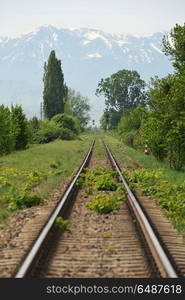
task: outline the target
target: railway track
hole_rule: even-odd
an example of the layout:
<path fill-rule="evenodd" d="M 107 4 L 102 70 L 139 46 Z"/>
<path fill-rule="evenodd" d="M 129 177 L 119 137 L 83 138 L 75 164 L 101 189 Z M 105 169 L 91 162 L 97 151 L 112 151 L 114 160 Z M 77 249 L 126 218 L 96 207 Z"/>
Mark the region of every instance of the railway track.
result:
<path fill-rule="evenodd" d="M 170 253 L 161 241 L 160 237 L 156 235 L 156 231 L 153 224 L 151 225 L 149 220 L 138 201 L 129 188 L 121 173 L 118 165 L 108 146 L 104 143 L 105 150 L 106 154 L 104 159 L 98 159 L 96 148 L 93 142 L 80 168 L 66 190 L 57 206 L 38 236 L 30 251 L 26 255 L 21 265 L 15 275 L 16 278 L 31 277 L 71 278 L 122 277 L 169 277 L 174 278 L 185 275 L 179 269 Z M 89 196 L 85 193 L 84 189 L 78 189 L 76 183 L 80 175 L 88 165 L 88 169 L 100 167 L 113 168 L 117 171 L 119 180 L 125 187 L 128 201 L 122 201 L 120 210 L 106 214 L 97 214 L 88 209 L 85 205 L 89 200 Z M 55 225 L 56 216 L 61 216 L 70 220 L 70 231 L 63 231 Z"/>

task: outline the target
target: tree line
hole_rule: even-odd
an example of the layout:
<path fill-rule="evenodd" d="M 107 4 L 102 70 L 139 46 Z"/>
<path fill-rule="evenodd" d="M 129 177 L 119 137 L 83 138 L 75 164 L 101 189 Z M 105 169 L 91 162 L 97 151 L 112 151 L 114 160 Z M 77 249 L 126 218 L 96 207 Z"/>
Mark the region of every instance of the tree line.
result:
<path fill-rule="evenodd" d="M 87 125 L 89 118 L 88 112 L 90 111 L 89 99 L 67 86 L 64 81 L 64 76 L 61 65 L 61 61 L 57 59 L 54 49 L 52 50 L 47 61 L 44 65 L 43 84 L 44 82 L 42 110 L 41 115 L 45 115 L 43 120 L 36 117 L 36 116 L 28 120 L 25 115 L 21 105 L 13 105 L 9 108 L 2 105 L 0 107 L 0 155 L 4 155 L 12 152 L 13 151 L 25 149 L 32 143 L 47 143 L 59 138 L 65 140 L 75 139 L 78 135 Z"/>
<path fill-rule="evenodd" d="M 185 24 L 181 26 L 177 24 L 171 31 L 169 35 L 165 35 L 162 42 L 164 54 L 170 57 L 174 69 L 174 73 L 162 78 L 155 77 L 150 79 L 149 85 L 144 82 L 136 71 L 122 70 L 112 74 L 109 78 L 103 79 L 99 82 L 96 93 L 98 95 L 104 94 L 106 107 L 103 115 L 101 118 L 101 125 L 105 130 L 110 129 L 116 129 L 118 132 L 123 142 L 132 147 L 142 150 L 147 146 L 147 151 L 161 161 L 167 162 L 172 169 L 181 170 L 185 164 Z"/>

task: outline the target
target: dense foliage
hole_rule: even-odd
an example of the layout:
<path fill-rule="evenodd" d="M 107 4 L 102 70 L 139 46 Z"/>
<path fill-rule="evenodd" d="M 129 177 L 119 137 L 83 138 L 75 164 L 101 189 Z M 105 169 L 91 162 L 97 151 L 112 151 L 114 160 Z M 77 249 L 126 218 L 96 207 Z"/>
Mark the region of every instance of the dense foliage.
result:
<path fill-rule="evenodd" d="M 168 77 L 158 80 L 156 86 L 151 89 L 151 97 L 148 103 L 151 110 L 148 118 L 144 124 L 142 131 L 142 135 L 143 139 L 147 142 L 150 149 L 153 154 L 157 158 L 162 160 L 166 158 L 170 165 L 170 166 L 178 170 L 180 170 L 185 162 L 185 78 L 179 75 L 169 75 Z"/>
<path fill-rule="evenodd" d="M 60 128 L 66 128 L 77 134 L 79 132 L 78 123 L 77 125 L 77 120 L 71 116 L 64 113 L 62 114 L 58 114 L 53 117 L 52 120 L 59 125 Z"/>
<path fill-rule="evenodd" d="M 139 105 L 133 110 L 127 110 L 123 115 L 118 125 L 118 131 L 120 135 L 123 142 L 132 147 L 137 147 L 139 142 L 138 135 L 139 130 L 141 127 L 143 120 L 145 120 L 146 119 L 148 115 L 148 111 L 147 110 L 144 106 L 140 105 Z"/>
<path fill-rule="evenodd" d="M 13 105 L 11 108 L 11 121 L 13 126 L 12 131 L 12 133 L 15 143 L 14 147 L 16 151 L 17 150 L 25 149 L 27 147 L 28 141 L 28 133 L 27 120 L 25 114 L 24 114 L 21 106 L 16 105 L 15 108 Z"/>
<path fill-rule="evenodd" d="M 105 114 L 105 121 L 109 124 L 111 128 L 115 128 L 117 125 L 121 117 L 123 112 L 128 109 L 133 109 L 139 104 L 144 103 L 146 98 L 145 86 L 145 82 L 141 79 L 139 74 L 135 71 L 132 71 L 123 69 L 113 74 L 109 77 L 100 81 L 97 88 L 96 93 L 97 96 L 101 95 L 105 95 L 105 101 L 106 107 Z"/>
<path fill-rule="evenodd" d="M 158 205 L 163 208 L 167 217 L 172 220 L 175 227 L 180 231 L 184 232 L 185 220 L 185 182 L 178 184 L 173 184 L 165 180 L 163 174 L 162 170 L 155 171 L 151 170 L 151 171 L 144 169 L 136 169 L 129 172 L 125 169 L 122 174 L 127 178 L 127 180 L 133 189 L 136 189 L 138 184 L 140 188 L 143 195 L 150 196 L 156 196 L 158 200 L 157 201 Z"/>
<path fill-rule="evenodd" d="M 45 118 L 51 119 L 54 115 L 65 112 L 64 111 L 64 106 L 65 98 L 67 94 L 67 88 L 65 84 L 64 83 L 64 76 L 61 67 L 61 61 L 56 58 L 54 50 L 52 50 L 49 57 L 48 61 L 44 66 L 44 73 L 43 80 L 44 84 L 43 99 L 44 100 L 43 104 L 44 114 Z"/>
<path fill-rule="evenodd" d="M 15 146 L 15 143 L 14 138 L 12 133 L 12 129 L 13 125 L 11 121 L 11 114 L 10 110 L 2 105 L 0 107 L 0 153 L 1 155 L 10 153 L 10 152 L 14 150 Z"/>
<path fill-rule="evenodd" d="M 0 107 L 0 155 L 7 154 L 15 150 L 21 150 L 26 148 L 28 144 L 29 141 L 28 126 L 26 118 L 24 114 L 21 106 L 16 105 L 15 107 L 11 105 L 11 109 L 2 105 Z"/>
<path fill-rule="evenodd" d="M 80 94 L 80 92 L 74 92 L 76 91 L 69 88 L 68 89 L 67 99 L 66 103 L 67 107 L 67 111 L 64 112 L 70 112 L 71 115 L 79 120 L 80 127 L 83 131 L 84 128 L 87 124 L 89 120 L 89 116 L 88 113 L 90 110 L 89 100 L 88 97 L 85 97 Z"/>
<path fill-rule="evenodd" d="M 171 55 L 175 69 L 175 73 L 161 79 L 156 77 L 151 79 L 148 89 L 148 93 L 149 97 L 146 103 L 146 108 L 139 106 L 135 109 L 131 109 L 122 115 L 122 118 L 118 126 L 118 131 L 122 139 L 127 145 L 142 149 L 147 146 L 148 153 L 152 154 L 159 160 L 167 162 L 170 166 L 176 170 L 181 170 L 185 164 L 185 53 L 185 26 L 176 25 L 169 36 L 164 37 L 163 41 L 164 51 L 166 55 Z"/>
<path fill-rule="evenodd" d="M 185 23 L 184 26 L 183 26 L 176 24 L 176 25 L 171 31 L 170 36 L 164 36 L 163 40 L 164 52 L 165 54 L 170 56 L 173 62 L 173 65 L 174 67 L 177 71 L 178 72 L 182 74 L 185 74 Z"/>
<path fill-rule="evenodd" d="M 36 143 L 47 143 L 52 141 L 58 138 L 59 138 L 60 134 L 60 129 L 59 125 L 55 122 L 51 120 L 45 119 L 40 122 L 40 125 L 38 129 L 35 133 L 34 139 Z"/>

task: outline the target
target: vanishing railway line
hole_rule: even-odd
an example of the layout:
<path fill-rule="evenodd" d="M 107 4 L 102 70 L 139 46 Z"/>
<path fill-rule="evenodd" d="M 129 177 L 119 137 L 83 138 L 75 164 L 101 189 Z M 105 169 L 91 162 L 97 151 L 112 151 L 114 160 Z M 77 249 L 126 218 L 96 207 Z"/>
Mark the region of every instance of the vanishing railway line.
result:
<path fill-rule="evenodd" d="M 144 213 L 141 206 L 129 188 L 120 171 L 120 169 L 108 146 L 104 142 L 105 152 L 105 159 L 101 160 L 97 160 L 95 142 L 93 142 L 85 158 L 76 175 L 72 180 L 47 222 L 41 231 L 32 247 L 25 257 L 21 265 L 15 275 L 16 278 L 31 277 L 58 277 L 75 278 L 107 277 L 169 277 L 173 278 L 178 277 L 184 277 L 185 271 L 185 259 L 182 259 L 184 250 L 183 245 L 179 245 L 177 236 L 177 251 L 180 247 L 179 257 L 172 253 L 176 253 L 174 241 L 176 238 L 174 231 L 168 227 L 168 221 L 164 226 L 164 230 L 163 234 L 171 238 L 167 240 L 168 246 L 165 245 L 165 239 L 158 234 L 154 224 L 151 225 L 149 221 L 151 218 L 146 216 L 146 208 Z M 78 189 L 76 185 L 79 176 L 87 166 L 91 168 L 102 166 L 102 167 L 113 168 L 118 172 L 118 180 L 124 184 L 128 201 L 122 201 L 120 210 L 107 214 L 97 214 L 89 210 L 85 205 L 89 200 L 87 195 L 83 189 Z M 71 223 L 70 230 L 64 232 L 55 226 L 55 221 L 57 216 L 61 216 L 65 218 L 69 218 Z M 164 217 L 156 210 L 157 218 L 158 222 L 164 223 Z M 108 238 L 103 237 L 103 233 L 111 232 Z"/>

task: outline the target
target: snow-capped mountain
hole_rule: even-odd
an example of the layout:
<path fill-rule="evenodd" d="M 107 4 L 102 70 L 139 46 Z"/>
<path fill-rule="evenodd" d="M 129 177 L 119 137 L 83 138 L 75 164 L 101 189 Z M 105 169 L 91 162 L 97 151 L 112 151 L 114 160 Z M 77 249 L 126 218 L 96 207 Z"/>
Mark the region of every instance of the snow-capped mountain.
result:
<path fill-rule="evenodd" d="M 55 50 L 57 58 L 61 59 L 65 82 L 71 87 L 89 97 L 91 101 L 92 111 L 92 117 L 98 119 L 102 113 L 103 107 L 103 100 L 95 97 L 94 94 L 100 79 L 107 77 L 121 69 L 128 69 L 137 70 L 145 81 L 155 75 L 162 77 L 173 71 L 169 61 L 162 51 L 162 41 L 163 33 L 157 33 L 149 37 L 136 37 L 129 35 L 115 35 L 106 33 L 99 30 L 89 29 L 58 29 L 50 25 L 38 28 L 33 32 L 14 38 L 4 37 L 0 38 L 0 104 L 18 103 L 23 105 L 26 113 L 31 116 L 39 113 L 40 102 L 42 101 L 42 96 L 43 84 L 42 79 L 44 62 L 47 61 L 51 50 Z"/>

